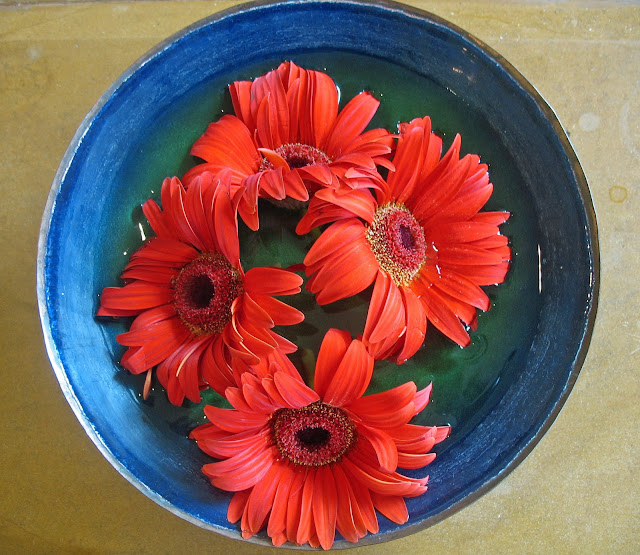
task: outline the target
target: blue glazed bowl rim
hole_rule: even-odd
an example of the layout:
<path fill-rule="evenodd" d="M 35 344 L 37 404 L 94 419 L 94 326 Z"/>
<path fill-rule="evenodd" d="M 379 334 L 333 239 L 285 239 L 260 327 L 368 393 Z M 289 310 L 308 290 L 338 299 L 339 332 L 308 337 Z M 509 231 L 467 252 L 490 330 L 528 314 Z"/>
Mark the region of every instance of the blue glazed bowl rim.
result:
<path fill-rule="evenodd" d="M 301 4 L 320 6 L 324 4 L 374 7 L 386 12 L 426 21 L 432 26 L 451 32 L 475 47 L 513 80 L 536 105 L 555 133 L 573 173 L 588 225 L 591 276 L 591 298 L 585 318 L 582 337 L 565 388 L 541 425 L 509 462 L 487 477 L 480 486 L 437 514 L 417 522 L 409 522 L 399 529 L 380 534 L 368 535 L 357 544 L 340 541 L 333 545 L 335 549 L 388 541 L 422 530 L 444 519 L 475 501 L 496 485 L 526 458 L 550 427 L 562 408 L 578 376 L 585 359 L 593 330 L 597 309 L 600 278 L 600 270 L 597 223 L 587 181 L 575 152 L 557 116 L 540 94 L 507 60 L 494 50 L 462 29 L 431 13 L 389 0 L 290 0 L 281 2 L 261 1 L 246 3 L 218 12 L 187 27 L 161 42 L 131 65 L 105 92 L 82 121 L 70 143 L 55 175 L 43 215 L 39 238 L 37 261 L 37 297 L 45 344 L 55 373 L 65 397 L 87 434 L 112 466 L 134 486 L 158 504 L 191 523 L 217 532 L 230 538 L 239 539 L 238 532 L 208 524 L 189 513 L 178 508 L 135 476 L 111 451 L 87 416 L 70 383 L 51 332 L 51 323 L 46 301 L 47 289 L 46 275 L 47 241 L 57 196 L 78 149 L 100 111 L 122 85 L 140 69 L 176 42 L 197 30 L 238 14 L 278 6 L 294 9 Z M 249 541 L 270 546 L 269 539 L 254 537 Z M 284 547 L 297 547 L 286 543 Z"/>

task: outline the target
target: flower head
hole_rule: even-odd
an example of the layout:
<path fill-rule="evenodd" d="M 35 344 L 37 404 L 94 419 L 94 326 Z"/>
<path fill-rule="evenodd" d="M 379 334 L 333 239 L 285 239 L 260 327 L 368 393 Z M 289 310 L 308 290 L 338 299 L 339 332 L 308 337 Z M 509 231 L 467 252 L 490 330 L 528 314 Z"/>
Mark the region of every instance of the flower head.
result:
<path fill-rule="evenodd" d="M 376 165 L 389 166 L 388 157 L 391 151 L 391 135 L 384 129 L 364 130 L 377 110 L 379 102 L 365 91 L 357 95 L 339 113 L 338 108 L 338 90 L 330 77 L 322 72 L 304 69 L 291 62 L 287 62 L 253 81 L 238 81 L 229 86 L 236 115 L 226 115 L 210 125 L 202 137 L 193 146 L 191 153 L 205 161 L 187 172 L 182 181 L 188 186 L 202 172 L 217 172 L 226 168 L 232 172 L 232 187 L 244 189 L 239 201 L 239 214 L 251 229 L 258 229 L 258 197 L 282 200 L 307 201 L 310 193 L 325 187 L 336 188 L 339 183 L 348 187 L 369 187 L 381 180 Z"/>
<path fill-rule="evenodd" d="M 230 194 L 230 176 L 206 174 L 199 178 L 186 191 L 177 177 L 163 181 L 161 194 L 162 210 L 152 199 L 143 204 L 143 210 L 156 235 L 133 254 L 122 275 L 126 285 L 120 288 L 106 287 L 102 293 L 98 316 L 136 316 L 128 332 L 118 335 L 117 341 L 128 348 L 120 363 L 135 375 L 157 367 L 157 375 L 173 404 L 181 404 L 185 396 L 195 402 L 200 400 L 200 390 L 208 386 L 222 394 L 226 388 L 237 383 L 230 364 L 231 358 L 236 357 L 248 364 L 257 364 L 275 350 L 294 352 L 294 345 L 271 330 L 276 325 L 291 325 L 303 320 L 302 313 L 272 297 L 300 292 L 301 278 L 291 272 L 276 268 L 254 268 L 244 272 L 240 263 L 235 204 L 238 200 Z M 144 389 L 147 395 L 150 380 Z"/>
<path fill-rule="evenodd" d="M 427 320 L 461 346 L 469 345 L 470 338 L 465 325 L 474 329 L 477 324 L 476 308 L 486 311 L 490 308 L 489 298 L 480 286 L 502 283 L 505 277 L 511 255 L 507 238 L 500 234 L 498 226 L 509 218 L 508 212 L 479 212 L 489 198 L 493 189 L 485 166 L 475 154 L 460 158 L 460 136 L 456 137 L 448 152 L 441 158 L 442 140 L 432 132 L 429 117 L 400 125 L 400 135 L 393 161 L 395 169 L 373 197 L 367 190 L 323 190 L 316 195 L 298 226 L 298 233 L 304 233 L 316 226 L 332 222 L 311 248 L 304 261 L 310 278 L 307 287 L 323 305 L 358 293 L 373 283 L 374 287 L 363 335 L 364 342 L 376 358 L 390 358 L 402 363 L 415 353 L 423 343 Z"/>
<path fill-rule="evenodd" d="M 309 388 L 289 365 L 272 364 L 270 373 L 259 376 L 251 372 L 242 372 L 241 387 L 230 387 L 225 394 L 234 409 L 204 408 L 210 423 L 199 426 L 191 434 L 203 451 L 221 461 L 204 465 L 203 470 L 214 486 L 235 493 L 227 512 L 231 523 L 240 520 L 243 538 L 251 537 L 265 527 L 275 546 L 289 541 L 299 544 L 307 543 L 327 549 L 333 544 L 336 530 L 349 541 L 356 542 L 368 532 L 378 532 L 376 509 L 397 524 L 409 520 L 404 497 L 418 496 L 426 491 L 427 478 L 413 479 L 397 473 L 397 467 L 416 469 L 429 464 L 436 456 L 429 449 L 449 435 L 449 428 L 412 425 L 408 422 L 428 404 L 431 386 L 419 392 L 413 381 L 388 391 L 362 397 L 371 379 L 374 361 L 360 340 L 351 340 L 348 333 L 333 329 L 327 332 L 319 351 L 315 372 L 315 389 Z"/>

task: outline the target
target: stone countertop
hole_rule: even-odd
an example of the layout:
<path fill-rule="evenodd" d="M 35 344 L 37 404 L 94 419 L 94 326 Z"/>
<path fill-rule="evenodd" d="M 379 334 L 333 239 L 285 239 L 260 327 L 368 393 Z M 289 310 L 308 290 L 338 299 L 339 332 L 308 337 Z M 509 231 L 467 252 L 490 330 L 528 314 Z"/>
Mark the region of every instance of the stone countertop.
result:
<path fill-rule="evenodd" d="M 639 275 L 640 121 L 640 6 L 629 2 L 521 2 L 418 0 L 409 3 L 435 13 L 477 36 L 509 60 L 545 97 L 568 132 L 589 181 L 599 226 L 602 271 L 599 309 L 590 351 L 573 391 L 552 428 L 522 464 L 483 498 L 433 527 L 411 536 L 381 545 L 355 548 L 353 553 L 632 553 L 640 546 L 640 433 L 640 379 L 640 298 Z M 206 531 L 180 519 L 142 495 L 113 469 L 90 441 L 67 404 L 48 361 L 41 334 L 35 293 L 36 249 L 41 216 L 56 169 L 79 123 L 104 91 L 138 57 L 177 30 L 237 2 L 169 1 L 133 2 L 4 2 L 0 2 L 0 157 L 2 202 L 0 206 L 0 343 L 3 356 L 0 440 L 0 550 L 4 553 L 269 553 L 277 550 L 238 542 Z"/>

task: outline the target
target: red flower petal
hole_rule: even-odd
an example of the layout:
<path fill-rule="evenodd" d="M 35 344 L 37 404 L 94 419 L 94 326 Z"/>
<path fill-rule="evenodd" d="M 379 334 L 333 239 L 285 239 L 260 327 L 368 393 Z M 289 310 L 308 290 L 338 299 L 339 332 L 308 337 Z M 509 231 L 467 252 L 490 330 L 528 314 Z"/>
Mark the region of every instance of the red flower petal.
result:
<path fill-rule="evenodd" d="M 451 270 L 464 275 L 477 285 L 484 286 L 498 284 L 503 282 L 510 265 L 506 260 L 500 263 L 492 265 L 482 265 L 472 266 L 447 263 L 447 267 Z"/>
<path fill-rule="evenodd" d="M 262 295 L 254 295 L 254 299 L 269 315 L 273 320 L 276 325 L 294 325 L 304 321 L 304 314 L 298 310 L 270 296 Z"/>
<path fill-rule="evenodd" d="M 336 526 L 338 531 L 349 541 L 354 543 L 366 535 L 367 527 L 361 514 L 358 504 L 353 502 L 354 494 L 350 484 L 347 478 L 339 465 L 333 465 L 331 469 L 333 473 L 336 487 L 340 494 L 337 499 L 337 505 Z"/>
<path fill-rule="evenodd" d="M 288 465 L 277 461 L 272 468 L 279 470 L 279 479 L 276 492 L 272 504 L 267 529 L 267 534 L 273 539 L 282 535 L 282 544 L 286 539 L 286 535 L 287 503 L 294 479 L 293 474 Z M 274 545 L 277 545 L 277 540 L 274 540 Z"/>
<path fill-rule="evenodd" d="M 398 465 L 398 451 L 394 441 L 388 434 L 381 430 L 363 425 L 358 425 L 358 433 L 368 440 L 376 453 L 381 470 L 388 472 L 394 472 Z"/>
<path fill-rule="evenodd" d="M 177 318 L 172 318 L 157 323 L 144 329 L 126 332 L 117 336 L 116 340 L 121 344 L 135 348 L 133 351 L 125 353 L 120 363 L 133 373 L 138 374 L 151 368 L 158 364 L 168 357 L 188 339 L 191 334 Z"/>
<path fill-rule="evenodd" d="M 296 229 L 296 233 L 300 235 L 308 233 L 313 229 L 322 225 L 340 220 L 349 220 L 353 219 L 353 213 L 345 209 L 326 202 L 314 196 L 311 200 L 307 211 L 298 223 Z"/>
<path fill-rule="evenodd" d="M 362 133 L 373 117 L 380 103 L 380 102 L 367 92 L 362 92 L 349 101 L 337 117 L 327 139 L 325 148 L 327 153 L 332 159 L 341 155 L 344 150 Z"/>
<path fill-rule="evenodd" d="M 319 542 L 323 549 L 330 549 L 334 541 L 337 515 L 337 502 L 338 494 L 333 475 L 329 466 L 318 467 L 315 476 L 313 502 L 313 512 L 315 527 Z"/>
<path fill-rule="evenodd" d="M 272 149 L 286 143 L 290 142 L 289 113 L 287 102 L 287 95 L 281 79 L 277 72 L 270 72 L 265 76 L 254 81 L 253 88 L 258 107 L 257 118 L 255 126 L 258 131 L 258 138 L 261 146 Z"/>
<path fill-rule="evenodd" d="M 255 327 L 264 329 L 273 327 L 274 323 L 268 312 L 259 304 L 254 300 L 250 294 L 245 292 L 234 306 L 234 314 L 237 313 L 237 319 L 244 325 L 252 329 Z"/>
<path fill-rule="evenodd" d="M 301 277 L 294 273 L 283 269 L 268 267 L 261 267 L 259 268 L 253 268 L 246 272 L 244 279 L 244 286 L 246 291 L 251 294 L 276 296 L 283 295 L 290 295 L 300 292 L 300 287 L 303 281 Z"/>
<path fill-rule="evenodd" d="M 293 353 L 297 351 L 297 347 L 294 343 L 279 335 L 274 332 L 270 331 L 270 334 L 275 342 L 276 342 L 277 346 L 276 350 L 280 350 L 283 354 L 289 354 Z"/>
<path fill-rule="evenodd" d="M 228 347 L 240 355 L 245 353 L 249 356 L 248 361 L 251 362 L 257 358 L 268 355 L 272 351 L 277 348 L 278 344 L 267 330 L 259 326 L 253 326 L 251 322 L 246 320 L 243 322 L 233 316 L 231 324 L 225 328 L 224 339 Z M 227 334 L 228 329 L 230 333 Z"/>
<path fill-rule="evenodd" d="M 324 164 L 315 164 L 299 168 L 296 174 L 303 175 L 306 180 L 311 181 L 324 186 L 329 186 L 333 183 L 334 175 L 330 167 Z"/>
<path fill-rule="evenodd" d="M 337 407 L 345 406 L 362 396 L 370 382 L 373 370 L 373 359 L 360 341 L 354 339 L 349 346 L 339 365 L 335 370 L 330 382 L 323 396 L 323 401 Z"/>
<path fill-rule="evenodd" d="M 428 465 L 436 458 L 436 453 L 430 453 L 416 454 L 398 453 L 398 466 L 407 469 L 418 469 Z"/>
<path fill-rule="evenodd" d="M 188 343 L 185 343 L 173 353 L 173 355 L 161 363 L 158 368 L 158 374 L 159 380 L 162 373 L 162 368 L 166 365 L 170 373 L 175 375 L 179 380 L 180 393 L 193 402 L 200 402 L 200 384 L 202 380 L 202 374 L 200 364 L 200 358 L 203 351 L 209 342 L 198 339 Z M 166 381 L 160 380 L 164 387 L 168 389 Z"/>
<path fill-rule="evenodd" d="M 206 250 L 201 238 L 196 233 L 191 224 L 190 219 L 186 212 L 185 205 L 185 190 L 178 178 L 173 178 L 167 183 L 165 179 L 161 194 L 164 212 L 166 217 L 174 229 L 179 240 L 183 242 L 194 246 L 200 251 Z"/>
<path fill-rule="evenodd" d="M 378 272 L 366 320 L 363 337 L 366 342 L 377 343 L 386 338 L 391 338 L 394 342 L 405 332 L 405 310 L 400 290 L 385 272 Z"/>
<path fill-rule="evenodd" d="M 230 502 L 227 512 L 227 517 L 230 522 L 234 523 L 241 519 L 243 513 L 249 496 L 252 490 L 245 490 L 240 492 L 235 493 Z"/>
<path fill-rule="evenodd" d="M 315 528 L 313 518 L 313 504 L 314 486 L 317 469 L 314 466 L 307 469 L 302 489 L 302 493 L 300 501 L 300 513 L 299 522 L 295 539 L 296 543 L 301 544 L 309 542 L 315 532 Z"/>
<path fill-rule="evenodd" d="M 212 456 L 218 458 L 228 458 L 233 456 L 239 452 L 251 448 L 258 441 L 256 435 L 260 436 L 264 441 L 268 441 L 269 437 L 269 431 L 267 427 L 258 432 L 250 431 L 232 436 L 223 435 L 214 439 L 209 439 L 201 434 L 195 433 L 198 429 L 208 425 L 207 424 L 197 427 L 190 436 L 197 441 L 200 448 Z"/>
<path fill-rule="evenodd" d="M 236 385 L 229 360 L 230 356 L 225 351 L 225 342 L 219 337 L 207 343 L 208 344 L 202 355 L 202 376 L 205 382 L 220 395 L 224 395 L 226 389 Z"/>
<path fill-rule="evenodd" d="M 372 500 L 377 510 L 392 521 L 398 524 L 403 524 L 407 522 L 409 517 L 405 501 L 402 497 L 394 496 L 382 495 L 372 491 Z"/>
<path fill-rule="evenodd" d="M 428 222 L 433 217 L 437 217 L 453 201 L 465 182 L 472 159 L 468 157 L 459 160 L 460 137 L 457 135 L 450 149 L 434 170 L 420 186 L 413 205 L 411 209 L 416 218 L 422 223 Z"/>
<path fill-rule="evenodd" d="M 132 254 L 127 268 L 142 265 L 156 265 L 160 263 L 173 268 L 180 268 L 194 259 L 198 256 L 198 251 L 192 246 L 173 239 L 152 238 L 136 252 Z"/>
<path fill-rule="evenodd" d="M 128 268 L 122 273 L 121 278 L 124 280 L 137 280 L 164 287 L 169 288 L 173 279 L 179 274 L 174 268 L 166 266 L 135 265 Z"/>
<path fill-rule="evenodd" d="M 331 129 L 335 123 L 338 111 L 338 96 L 336 87 L 332 79 L 327 75 L 323 73 L 314 71 L 308 71 L 312 102 L 311 114 L 313 129 L 313 141 L 305 141 L 307 144 L 316 145 L 323 150 L 326 150 L 325 142 Z"/>
<path fill-rule="evenodd" d="M 230 199 L 228 187 L 219 186 L 216 191 L 216 196 L 214 202 L 214 211 L 213 215 L 215 227 L 216 240 L 221 252 L 233 267 L 239 268 L 239 246 L 237 220 L 235 216 L 235 212 Z"/>
<path fill-rule="evenodd" d="M 149 198 L 142 206 L 142 210 L 157 237 L 168 239 L 178 239 L 172 227 L 168 224 L 164 215 L 155 201 Z"/>
<path fill-rule="evenodd" d="M 147 283 L 139 282 L 133 282 L 121 288 L 108 287 L 104 289 L 101 298 L 101 309 L 98 313 L 99 316 L 108 315 L 109 309 L 138 311 L 138 312 L 171 303 L 173 299 L 172 291 L 164 286 L 159 286 Z"/>
<path fill-rule="evenodd" d="M 398 144 L 394 158 L 394 162 L 395 171 L 389 175 L 387 183 L 389 188 L 385 195 L 380 200 L 381 205 L 393 199 L 400 203 L 404 203 L 411 195 L 418 180 L 421 174 L 421 167 L 415 162 L 422 159 L 421 155 L 423 151 L 425 136 L 424 130 L 419 128 L 415 128 L 403 134 Z"/>
<path fill-rule="evenodd" d="M 292 473 L 292 479 L 290 493 L 287 508 L 286 535 L 289 541 L 296 542 L 298 534 L 298 529 L 301 524 L 302 498 L 304 483 L 307 477 L 304 472 L 299 471 Z"/>
<path fill-rule="evenodd" d="M 369 223 L 373 221 L 376 205 L 374 198 L 368 190 L 351 190 L 347 192 L 330 189 L 321 189 L 316 194 L 317 198 L 339 207 L 347 211 Z"/>
<path fill-rule="evenodd" d="M 252 83 L 249 81 L 236 81 L 229 86 L 233 106 L 235 112 L 241 120 L 254 129 L 255 125 L 251 115 L 251 87 Z"/>
<path fill-rule="evenodd" d="M 290 407 L 298 408 L 306 406 L 318 400 L 319 396 L 316 392 L 309 388 L 300 381 L 283 372 L 276 372 L 274 375 L 274 382 L 280 394 Z"/>
<path fill-rule="evenodd" d="M 434 288 L 430 288 L 421 298 L 425 311 L 430 322 L 445 335 L 463 347 L 470 345 L 469 335 L 460 322 L 457 315 L 447 303 L 445 297 Z"/>
<path fill-rule="evenodd" d="M 456 264 L 466 266 L 491 265 L 497 265 L 502 264 L 503 260 L 501 255 L 485 249 L 479 248 L 464 244 L 456 245 L 442 245 L 438 252 L 438 262 L 443 265 Z"/>
<path fill-rule="evenodd" d="M 197 243 L 193 243 L 202 251 L 211 252 L 220 250 L 215 235 L 213 227 L 211 223 L 212 206 L 214 195 L 210 194 L 211 189 L 222 187 L 228 187 L 228 183 L 223 184 L 223 180 L 208 173 L 195 179 L 193 183 L 182 196 L 184 207 L 185 215 L 188 220 L 189 225 L 194 235 L 197 239 Z M 221 174 L 218 176 L 225 176 L 229 179 L 229 174 Z M 230 229 L 234 229 L 233 224 Z"/>
<path fill-rule="evenodd" d="M 343 358 L 351 342 L 351 337 L 349 333 L 343 330 L 329 329 L 326 333 L 321 344 L 317 358 L 316 363 L 314 379 L 314 388 L 320 397 L 324 398 L 327 390 L 331 382 L 333 375 Z"/>
<path fill-rule="evenodd" d="M 416 353 L 423 343 L 426 331 L 427 321 L 427 317 L 421 302 L 417 295 L 409 288 L 401 287 L 400 292 L 403 297 L 403 302 L 406 313 L 406 324 L 405 331 L 398 346 L 399 350 L 393 357 L 398 364 L 402 364 Z"/>
<path fill-rule="evenodd" d="M 437 244 L 441 244 L 445 243 L 449 244 L 466 243 L 495 236 L 499 233 L 497 226 L 493 224 L 470 220 L 461 221 L 443 222 L 428 230 L 429 239 Z"/>
<path fill-rule="evenodd" d="M 422 271 L 424 275 L 433 285 L 447 294 L 461 301 L 469 304 L 484 311 L 488 310 L 490 306 L 489 298 L 483 290 L 464 276 L 450 270 L 446 266 L 440 267 L 428 263 L 423 266 Z"/>
<path fill-rule="evenodd" d="M 269 419 L 267 415 L 261 414 L 251 413 L 221 409 L 217 407 L 207 406 L 204 411 L 208 419 L 216 424 L 221 429 L 231 433 L 239 433 L 251 429 L 258 430 L 267 423 Z"/>
<path fill-rule="evenodd" d="M 267 395 L 263 393 L 258 389 L 246 383 L 242 388 L 242 391 L 244 398 L 252 411 L 265 414 L 270 414 L 278 408 L 271 400 Z M 246 372 L 242 377 L 249 375 Z"/>
<path fill-rule="evenodd" d="M 496 212 L 480 212 L 474 215 L 472 219 L 475 222 L 496 225 L 500 225 L 508 220 L 510 216 L 510 213 L 505 211 L 498 211 Z"/>
<path fill-rule="evenodd" d="M 352 219 L 350 220 L 337 222 L 327 228 L 313 245 L 305 257 L 304 263 L 308 266 L 315 264 L 328 257 L 335 254 L 340 254 L 349 248 L 354 241 L 364 241 L 364 226 L 358 220 Z"/>
<path fill-rule="evenodd" d="M 259 148 L 258 150 L 262 156 L 276 168 L 280 167 L 284 169 L 289 170 L 289 166 L 286 160 L 279 154 L 275 151 L 267 148 Z"/>
<path fill-rule="evenodd" d="M 209 477 L 211 482 L 214 486 L 227 491 L 240 491 L 255 486 L 267 474 L 273 463 L 273 459 L 264 446 L 264 442 L 260 442 L 253 447 L 221 462 L 204 465 L 202 469 L 203 473 Z"/>
<path fill-rule="evenodd" d="M 214 174 L 223 169 L 227 168 L 232 170 L 237 179 L 254 173 L 259 167 L 261 158 L 254 144 L 249 127 L 238 118 L 232 115 L 225 115 L 216 122 L 210 124 L 206 131 L 194 144 L 191 150 L 191 154 L 209 162 L 205 170 Z M 201 174 L 205 168 L 201 166 L 196 166 L 185 174 L 183 181 L 188 187 L 195 177 Z"/>
<path fill-rule="evenodd" d="M 386 473 L 379 470 L 367 462 L 353 450 L 343 461 L 343 467 L 347 471 L 370 490 L 373 492 L 385 495 L 406 496 L 414 497 L 425 492 L 427 487 L 422 484 L 427 480 L 411 480 L 397 473 Z"/>
<path fill-rule="evenodd" d="M 258 533 L 265 523 L 273 504 L 278 488 L 281 469 L 277 466 L 273 464 L 262 480 L 256 483 L 247 501 L 242 520 L 242 524 L 243 538 L 246 534 L 250 537 Z"/>
<path fill-rule="evenodd" d="M 371 533 L 376 533 L 380 530 L 376 515 L 374 506 L 371 497 L 371 492 L 367 486 L 359 480 L 357 476 L 347 472 L 344 466 L 341 467 L 351 486 L 351 501 L 352 507 L 356 508 L 367 530 Z"/>
<path fill-rule="evenodd" d="M 373 255 L 365 240 L 357 243 L 352 243 L 350 249 L 346 249 L 332 257 L 331 264 L 325 264 L 316 271 L 316 267 L 309 267 L 308 272 L 314 274 L 308 282 L 306 286 L 308 290 L 316 294 L 316 302 L 322 305 L 331 303 L 341 299 L 350 297 L 366 289 L 375 279 L 377 272 L 377 266 Z"/>
<path fill-rule="evenodd" d="M 390 390 L 370 395 L 356 399 L 349 405 L 348 409 L 357 415 L 364 422 L 384 430 L 388 430 L 406 424 L 415 414 L 413 402 L 416 391 L 416 387 L 413 382 L 409 382 Z"/>
<path fill-rule="evenodd" d="M 432 384 L 430 383 L 427 387 L 417 392 L 413 400 L 414 404 L 414 414 L 416 415 L 423 410 L 427 405 L 429 403 L 432 391 Z"/>

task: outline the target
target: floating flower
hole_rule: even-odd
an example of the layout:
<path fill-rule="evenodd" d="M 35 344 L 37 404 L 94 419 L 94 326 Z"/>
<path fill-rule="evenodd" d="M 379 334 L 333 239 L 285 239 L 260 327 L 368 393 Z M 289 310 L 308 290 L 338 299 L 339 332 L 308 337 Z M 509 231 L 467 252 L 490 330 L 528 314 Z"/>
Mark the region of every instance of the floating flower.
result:
<path fill-rule="evenodd" d="M 375 283 L 362 339 L 376 358 L 390 358 L 400 363 L 412 356 L 422 345 L 428 320 L 443 333 L 461 346 L 469 345 L 470 339 L 465 324 L 473 329 L 477 326 L 476 308 L 486 311 L 490 308 L 489 298 L 480 286 L 502 283 L 508 270 L 511 254 L 507 238 L 500 234 L 498 226 L 508 219 L 509 212 L 479 212 L 489 198 L 493 189 L 485 166 L 476 155 L 459 156 L 461 138 L 457 135 L 449 151 L 441 158 L 442 140 L 432 132 L 429 117 L 400 125 L 400 136 L 393 160 L 396 172 L 390 172 L 386 185 L 376 191 L 376 198 L 364 190 L 322 190 L 311 202 L 308 211 L 299 224 L 298 233 L 304 233 L 318 225 L 333 221 L 311 248 L 304 261 L 309 279 L 306 287 L 315 294 L 318 303 L 325 304 L 353 295 Z"/>
<path fill-rule="evenodd" d="M 387 158 L 391 151 L 392 137 L 386 130 L 378 129 L 363 132 L 378 108 L 379 101 L 366 92 L 359 93 L 338 113 L 338 91 L 332 79 L 322 72 L 303 69 L 291 62 L 286 62 L 274 70 L 254 80 L 234 82 L 229 88 L 236 115 L 226 115 L 210 125 L 204 134 L 193 146 L 191 153 L 206 161 L 187 172 L 183 179 L 186 187 L 202 172 L 217 172 L 226 168 L 232 172 L 232 188 L 245 188 L 238 207 L 239 215 L 252 230 L 258 229 L 258 196 L 278 200 L 287 198 L 305 202 L 315 190 L 325 187 L 337 187 L 339 182 L 350 187 L 369 187 L 380 179 L 376 165 L 389 165 Z"/>
<path fill-rule="evenodd" d="M 234 409 L 204 408 L 210 422 L 197 427 L 191 434 L 203 451 L 221 461 L 204 465 L 203 470 L 215 487 L 235 493 L 228 508 L 228 518 L 232 523 L 240 520 L 243 538 L 249 538 L 265 527 L 275 546 L 288 541 L 329 549 L 333 543 L 336 530 L 349 541 L 356 542 L 368 533 L 379 531 L 375 509 L 399 525 L 409 519 L 404 497 L 418 496 L 426 491 L 427 478 L 413 479 L 398 473 L 396 468 L 421 469 L 436 457 L 429 450 L 449 435 L 449 427 L 425 427 L 408 423 L 428 404 L 432 386 L 418 392 L 413 382 L 379 393 L 363 397 L 371 378 L 374 361 L 360 340 L 352 340 L 347 332 L 332 329 L 327 332 L 320 348 L 315 371 L 315 390 L 309 387 L 287 367 L 260 378 L 250 372 L 242 372 L 242 387 L 227 388 L 226 397 Z"/>
<path fill-rule="evenodd" d="M 118 335 L 117 341 L 128 348 L 120 363 L 134 374 L 149 371 L 145 391 L 148 395 L 151 369 L 156 366 L 158 379 L 165 388 L 172 403 L 180 405 L 185 397 L 195 402 L 200 400 L 200 390 L 208 386 L 222 394 L 227 387 L 237 384 L 229 362 L 233 356 L 249 364 L 258 364 L 262 358 L 279 349 L 285 353 L 295 351 L 297 347 L 270 329 L 277 325 L 290 325 L 304 320 L 301 312 L 272 297 L 299 293 L 302 279 L 291 272 L 277 268 L 254 268 L 244 272 L 240 264 L 237 223 L 234 206 L 238 199 L 230 196 L 229 176 L 205 174 L 186 190 L 177 178 L 163 181 L 161 194 L 162 210 L 152 199 L 144 203 L 143 210 L 156 236 L 133 254 L 122 275 L 126 285 L 120 288 L 108 287 L 103 290 L 98 316 L 136 316 L 128 332 Z"/>

